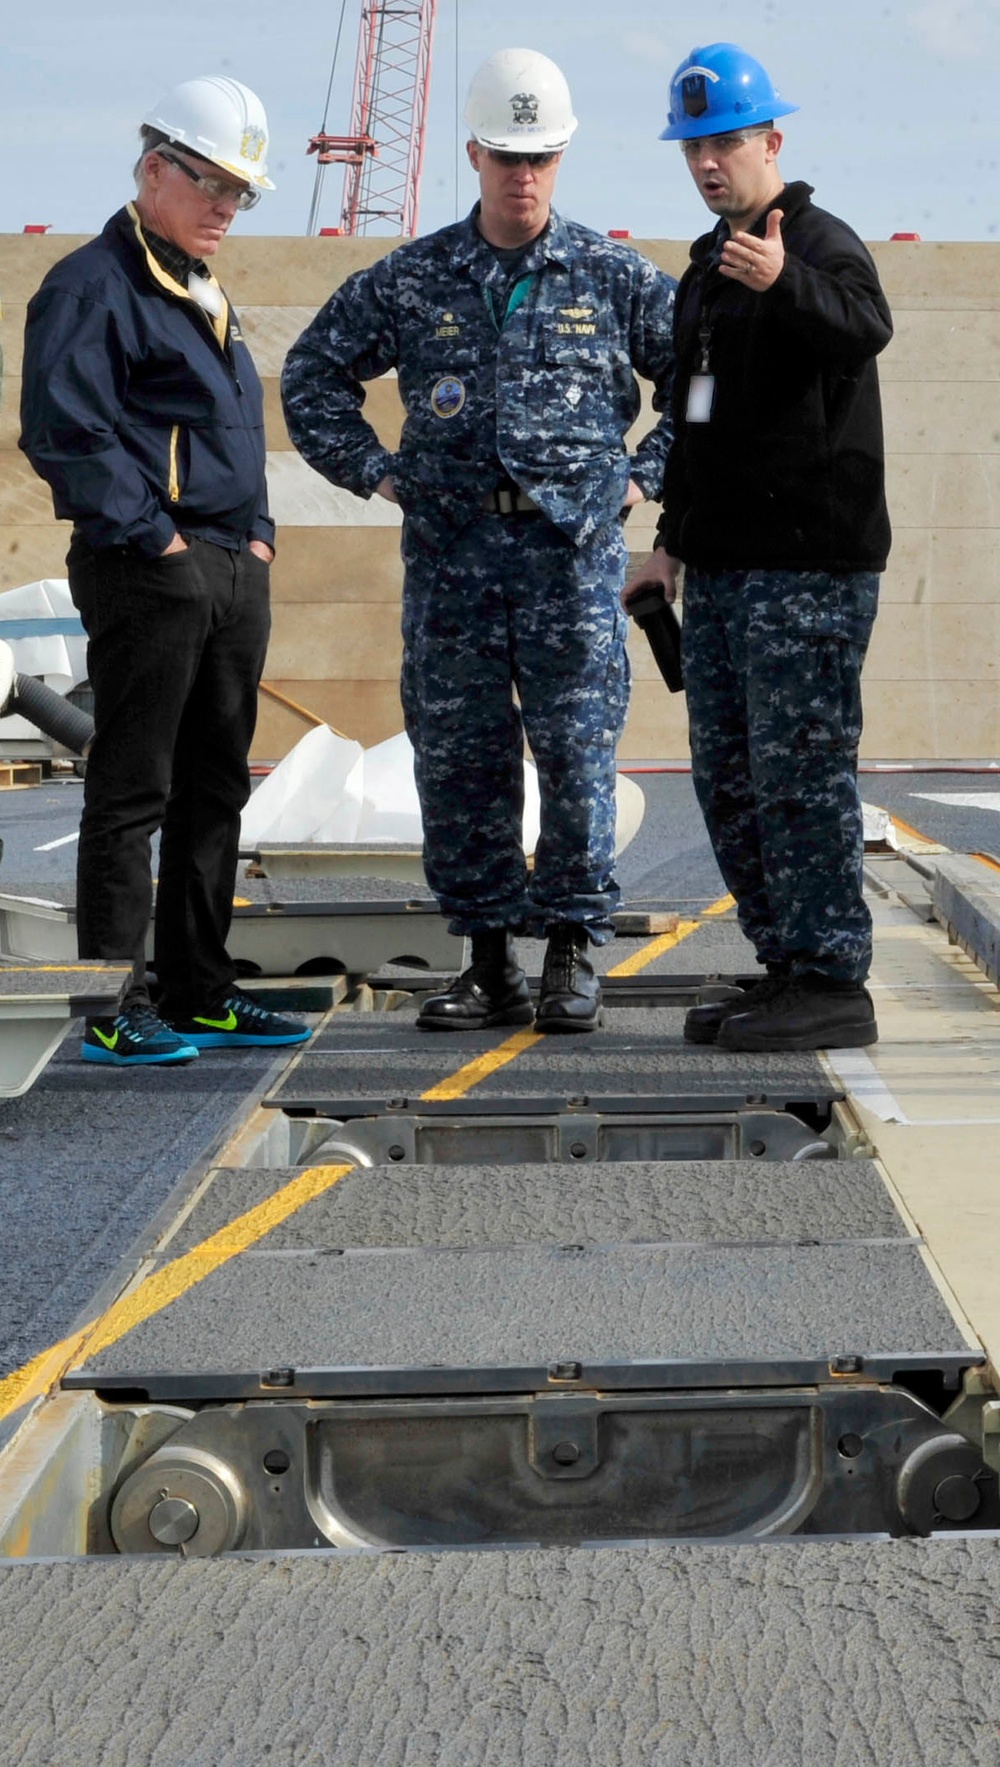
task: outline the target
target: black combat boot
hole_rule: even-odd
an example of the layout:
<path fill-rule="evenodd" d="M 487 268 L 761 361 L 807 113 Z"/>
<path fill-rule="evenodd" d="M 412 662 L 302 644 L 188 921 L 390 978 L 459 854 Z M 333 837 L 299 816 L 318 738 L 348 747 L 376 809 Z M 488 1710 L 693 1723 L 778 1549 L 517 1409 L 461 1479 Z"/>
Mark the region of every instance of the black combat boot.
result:
<path fill-rule="evenodd" d="M 513 940 L 503 928 L 472 935 L 472 963 L 444 993 L 429 997 L 422 1006 L 416 1022 L 418 1028 L 429 1030 L 458 1031 L 474 1030 L 498 1025 L 531 1023 L 533 1012 L 527 981 L 517 961 Z"/>
<path fill-rule="evenodd" d="M 548 946 L 542 974 L 539 1003 L 535 1015 L 535 1028 L 542 1032 L 591 1032 L 600 1024 L 601 990 L 591 963 L 586 953 L 589 941 L 584 928 L 569 922 L 548 927 Z"/>
<path fill-rule="evenodd" d="M 782 991 L 758 1007 L 728 1017 L 719 1029 L 717 1048 L 736 1051 L 774 1052 L 863 1047 L 877 1042 L 878 1035 L 872 1000 L 862 983 L 835 981 L 815 972 L 790 979 Z"/>
<path fill-rule="evenodd" d="M 738 996 L 691 1007 L 685 1017 L 683 1034 L 685 1042 L 703 1045 L 715 1045 L 722 1025 L 730 1016 L 756 1010 L 783 990 L 789 982 L 789 971 L 785 966 L 769 965 L 767 974 L 754 982 Z"/>

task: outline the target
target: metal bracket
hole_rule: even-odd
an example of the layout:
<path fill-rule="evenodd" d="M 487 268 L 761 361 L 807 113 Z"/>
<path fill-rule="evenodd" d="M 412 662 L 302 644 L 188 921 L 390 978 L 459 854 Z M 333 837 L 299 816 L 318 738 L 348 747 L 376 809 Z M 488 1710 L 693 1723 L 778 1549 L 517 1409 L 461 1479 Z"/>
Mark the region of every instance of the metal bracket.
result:
<path fill-rule="evenodd" d="M 539 1475 L 548 1479 L 582 1479 L 590 1475 L 599 1465 L 598 1428 L 599 1408 L 596 1395 L 579 1395 L 561 1397 L 537 1397 L 530 1415 L 528 1437 L 529 1462 Z"/>

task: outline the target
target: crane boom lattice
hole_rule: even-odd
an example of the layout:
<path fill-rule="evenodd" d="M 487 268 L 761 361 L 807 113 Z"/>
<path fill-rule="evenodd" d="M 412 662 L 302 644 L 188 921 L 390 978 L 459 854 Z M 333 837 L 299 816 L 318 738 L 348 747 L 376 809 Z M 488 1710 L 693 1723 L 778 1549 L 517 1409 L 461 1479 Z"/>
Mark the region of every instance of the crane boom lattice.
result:
<path fill-rule="evenodd" d="M 364 234 L 377 226 L 409 236 L 416 233 L 431 65 L 431 52 L 437 0 L 363 0 L 349 140 L 358 146 L 347 159 L 341 220 L 344 234 Z"/>

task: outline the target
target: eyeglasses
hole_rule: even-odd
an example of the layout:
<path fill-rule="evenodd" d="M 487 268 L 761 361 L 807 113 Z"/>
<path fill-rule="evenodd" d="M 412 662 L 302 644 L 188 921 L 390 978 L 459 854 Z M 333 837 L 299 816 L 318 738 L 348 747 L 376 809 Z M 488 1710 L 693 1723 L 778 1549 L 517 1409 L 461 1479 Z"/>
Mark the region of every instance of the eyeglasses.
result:
<path fill-rule="evenodd" d="M 200 194 L 210 203 L 232 200 L 238 210 L 245 211 L 254 207 L 260 199 L 261 192 L 255 188 L 238 185 L 223 177 L 212 175 L 204 175 L 196 171 L 184 160 L 162 147 L 158 147 L 156 151 L 159 157 L 183 172 L 198 189 Z"/>
<path fill-rule="evenodd" d="M 771 123 L 757 127 L 725 134 L 705 136 L 681 141 L 679 145 L 682 153 L 686 160 L 690 161 L 699 158 L 703 150 L 714 156 L 725 157 L 735 152 L 754 136 L 770 133 Z"/>
<path fill-rule="evenodd" d="M 534 153 L 499 150 L 488 148 L 489 156 L 497 165 L 510 168 L 525 164 L 532 168 L 541 168 L 549 166 L 558 159 L 560 150 Z"/>

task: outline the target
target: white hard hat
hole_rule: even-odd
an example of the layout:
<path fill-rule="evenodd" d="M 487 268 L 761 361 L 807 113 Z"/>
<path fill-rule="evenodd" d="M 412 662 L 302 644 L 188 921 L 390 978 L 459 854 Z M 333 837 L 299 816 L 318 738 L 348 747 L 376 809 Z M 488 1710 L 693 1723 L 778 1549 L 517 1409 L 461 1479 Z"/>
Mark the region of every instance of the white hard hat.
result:
<path fill-rule="evenodd" d="M 162 132 L 169 140 L 207 159 L 224 170 L 262 190 L 275 189 L 266 175 L 268 133 L 265 109 L 256 94 L 236 80 L 223 76 L 203 76 L 178 84 L 142 118 L 142 125 Z"/>
<path fill-rule="evenodd" d="M 547 57 L 536 51 L 515 48 L 496 51 L 477 70 L 469 89 L 464 118 L 473 138 L 483 146 L 501 151 L 559 151 L 565 147 L 577 126 L 567 83 L 559 68 Z"/>

